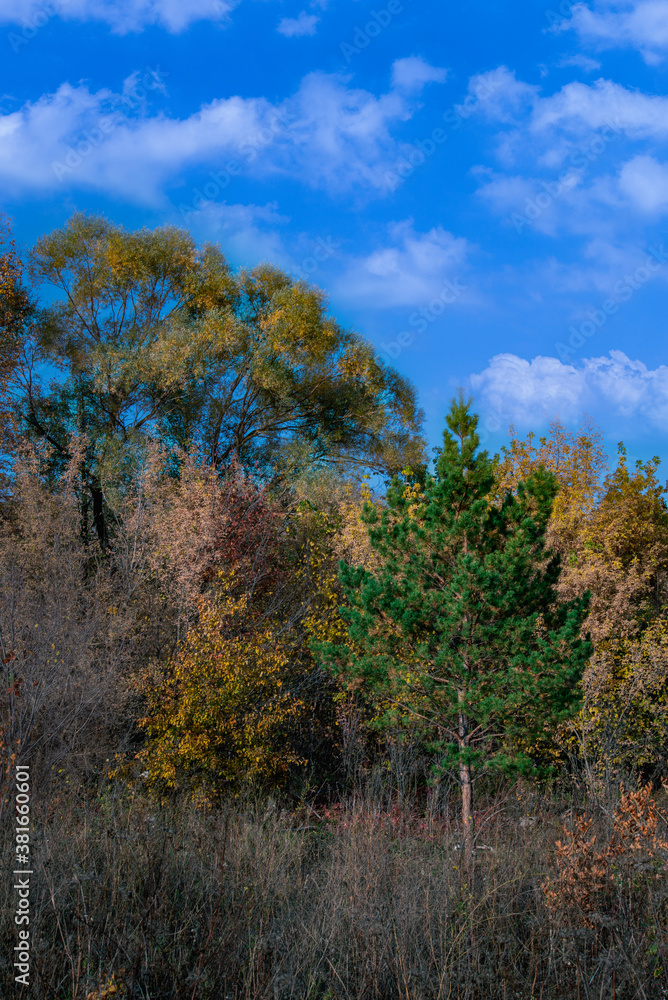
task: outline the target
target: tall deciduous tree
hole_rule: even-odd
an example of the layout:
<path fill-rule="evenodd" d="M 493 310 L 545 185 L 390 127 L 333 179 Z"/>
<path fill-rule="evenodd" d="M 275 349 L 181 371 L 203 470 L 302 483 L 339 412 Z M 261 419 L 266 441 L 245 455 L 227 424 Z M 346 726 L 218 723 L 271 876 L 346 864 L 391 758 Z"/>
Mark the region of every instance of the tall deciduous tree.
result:
<path fill-rule="evenodd" d="M 587 607 L 587 597 L 561 603 L 558 598 L 559 559 L 545 550 L 545 533 L 556 490 L 554 477 L 540 468 L 498 503 L 494 501 L 494 466 L 485 452 L 478 452 L 477 418 L 462 395 L 452 403 L 435 472 L 422 486 L 397 484 L 389 491 L 387 509 L 366 508 L 371 543 L 383 563 L 377 571 L 341 565 L 341 581 L 350 606 L 342 611 L 348 623 L 349 643 L 322 645 L 320 654 L 336 669 L 357 677 L 380 698 L 437 728 L 442 766 L 458 768 L 462 795 L 462 820 L 467 860 L 470 865 L 473 845 L 472 787 L 473 775 L 493 767 L 509 773 L 534 770 L 527 748 L 576 711 L 580 700 L 579 683 L 591 646 L 580 634 Z"/>
<path fill-rule="evenodd" d="M 101 218 L 75 215 L 65 227 L 39 240 L 31 254 L 35 279 L 57 286 L 63 298 L 42 310 L 37 340 L 46 356 L 64 371 L 64 384 L 45 393 L 30 392 L 25 404 L 28 420 L 66 459 L 68 432 L 87 435 L 86 474 L 91 493 L 94 521 L 102 543 L 106 533 L 101 503 L 106 468 L 123 469 L 149 437 L 181 445 L 197 445 L 216 466 L 256 464 L 267 475 L 326 464 L 346 469 L 356 466 L 394 472 L 408 461 L 418 462 L 423 448 L 414 391 L 405 379 L 378 361 L 369 343 L 328 316 L 323 294 L 268 264 L 234 274 L 217 247 L 198 248 L 187 232 L 169 227 L 129 233 Z"/>
<path fill-rule="evenodd" d="M 25 282 L 24 266 L 11 235 L 9 224 L 0 222 L 0 452 L 7 447 L 10 427 L 11 410 L 9 392 L 20 362 L 22 345 L 25 337 L 25 328 L 31 314 L 32 306 L 30 291 Z"/>
<path fill-rule="evenodd" d="M 561 423 L 553 422 L 548 435 L 535 444 L 531 434 L 524 440 L 514 438 L 505 450 L 497 470 L 498 490 L 514 489 L 518 481 L 542 465 L 554 473 L 559 487 L 548 528 L 548 544 L 561 554 L 564 566 L 559 585 L 560 596 L 569 598 L 590 590 L 591 602 L 587 627 L 595 643 L 633 635 L 665 605 L 665 581 L 668 568 L 668 513 L 665 500 L 665 488 L 658 479 L 659 458 L 637 463 L 633 471 L 628 468 L 625 450 L 620 444 L 617 468 L 608 473 L 600 430 L 589 422 L 572 434 Z"/>
<path fill-rule="evenodd" d="M 15 362 L 23 325 L 29 315 L 31 307 L 30 295 L 25 283 L 24 266 L 15 245 L 8 222 L 0 225 L 0 378 L 5 379 L 10 373 Z"/>
<path fill-rule="evenodd" d="M 551 422 L 548 434 L 535 442 L 535 436 L 531 432 L 524 441 L 516 437 L 511 428 L 511 444 L 503 449 L 497 469 L 498 491 L 501 496 L 507 489 L 512 490 L 534 470 L 542 466 L 555 475 L 559 488 L 553 504 L 549 530 L 549 544 L 561 553 L 564 563 L 563 582 L 568 574 L 568 567 L 573 561 L 573 555 L 580 549 L 583 530 L 593 517 L 601 498 L 602 480 L 608 466 L 602 431 L 587 417 L 576 431 L 570 431 L 558 419 Z"/>

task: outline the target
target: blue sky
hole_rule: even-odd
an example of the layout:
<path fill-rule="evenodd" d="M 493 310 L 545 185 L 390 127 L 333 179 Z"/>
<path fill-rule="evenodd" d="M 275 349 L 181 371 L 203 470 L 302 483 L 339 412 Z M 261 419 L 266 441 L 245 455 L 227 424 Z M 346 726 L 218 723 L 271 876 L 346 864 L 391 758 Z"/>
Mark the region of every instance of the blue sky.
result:
<path fill-rule="evenodd" d="M 417 385 L 431 444 L 438 442 L 449 399 L 460 384 L 473 390 L 489 448 L 499 448 L 511 422 L 519 432 L 542 430 L 554 415 L 575 427 L 585 412 L 602 424 L 610 450 L 624 438 L 633 457 L 665 453 L 668 428 L 668 361 L 664 331 L 668 277 L 668 0 L 584 4 L 469 0 L 459 7 L 420 0 L 74 0 L 0 0 L 0 208 L 12 217 L 22 244 L 64 223 L 74 210 L 98 211 L 129 228 L 170 223 L 188 227 L 198 241 L 218 241 L 235 266 L 270 260 L 326 289 L 334 316 L 358 330 Z"/>

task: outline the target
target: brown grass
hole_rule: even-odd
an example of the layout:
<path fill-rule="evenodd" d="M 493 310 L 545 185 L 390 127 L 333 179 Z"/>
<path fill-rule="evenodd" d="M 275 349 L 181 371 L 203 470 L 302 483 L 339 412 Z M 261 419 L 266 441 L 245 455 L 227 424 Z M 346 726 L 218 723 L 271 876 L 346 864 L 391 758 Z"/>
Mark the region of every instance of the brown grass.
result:
<path fill-rule="evenodd" d="M 647 833 L 654 846 L 650 864 L 645 844 L 627 849 L 637 864 L 624 868 L 619 826 L 596 819 L 597 836 L 615 856 L 605 888 L 607 909 L 596 919 L 591 909 L 575 913 L 573 895 L 556 885 L 573 875 L 573 857 L 594 834 L 575 828 L 566 849 L 554 850 L 562 824 L 544 801 L 533 823 L 518 823 L 527 800 L 510 802 L 481 832 L 475 881 L 470 889 L 462 876 L 458 834 L 446 819 L 404 807 L 383 808 L 370 796 L 327 809 L 284 811 L 271 800 L 231 804 L 215 812 L 182 805 L 159 806 L 140 793 L 118 785 L 88 798 L 73 792 L 51 798 L 48 811 L 36 809 L 32 911 L 35 939 L 30 996 L 44 1000 L 109 1000 L 120 997 L 166 1000 L 285 1000 L 295 998 L 431 1000 L 493 998 L 654 998 L 668 995 L 667 877 L 664 849 L 653 826 Z M 4 879 L 0 996 L 14 996 L 10 965 L 16 930 L 11 919 L 11 878 Z M 11 829 L 4 834 L 4 857 L 11 856 Z M 588 878 L 586 857 L 576 875 Z"/>

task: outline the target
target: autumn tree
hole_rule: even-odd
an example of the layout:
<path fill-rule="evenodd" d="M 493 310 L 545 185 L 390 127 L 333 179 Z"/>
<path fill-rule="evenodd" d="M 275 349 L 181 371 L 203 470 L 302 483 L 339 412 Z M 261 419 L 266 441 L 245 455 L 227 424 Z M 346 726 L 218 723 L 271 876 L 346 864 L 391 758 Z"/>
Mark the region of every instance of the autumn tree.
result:
<path fill-rule="evenodd" d="M 595 787 L 602 782 L 605 788 L 614 787 L 619 780 L 644 771 L 654 777 L 666 767 L 668 751 L 668 622 L 664 614 L 651 621 L 639 635 L 605 640 L 597 647 L 586 675 L 584 686 L 584 699 L 581 716 L 574 724 L 570 737 L 580 751 L 590 787 Z"/>
<path fill-rule="evenodd" d="M 341 611 L 348 624 L 348 641 L 320 645 L 320 653 L 336 672 L 356 677 L 382 700 L 436 728 L 441 767 L 458 769 L 462 795 L 462 819 L 467 861 L 470 866 L 473 844 L 472 789 L 474 776 L 494 768 L 507 773 L 531 773 L 534 767 L 526 747 L 578 710 L 579 682 L 591 645 L 579 635 L 586 613 L 586 597 L 563 603 L 558 599 L 559 559 L 545 551 L 545 534 L 556 490 L 554 476 L 539 469 L 498 504 L 492 502 L 495 482 L 493 465 L 486 452 L 478 452 L 477 417 L 470 412 L 470 403 L 460 395 L 447 414 L 444 444 L 433 475 L 407 488 L 398 482 L 388 493 L 386 509 L 366 508 L 370 541 L 383 563 L 377 572 L 341 564 L 341 580 L 348 603 Z"/>
<path fill-rule="evenodd" d="M 657 456 L 646 462 L 638 460 L 632 470 L 628 467 L 625 449 L 620 444 L 617 467 L 602 481 L 600 499 L 584 531 L 582 540 L 571 570 L 570 588 L 587 587 L 595 596 L 595 638 L 637 635 L 661 610 L 666 602 L 665 578 L 668 567 L 668 511 L 665 500 L 666 486 L 657 479 L 660 460 Z"/>
<path fill-rule="evenodd" d="M 277 494 L 239 468 L 234 475 L 218 476 L 208 465 L 187 463 L 179 480 L 151 486 L 150 493 L 159 495 L 164 517 L 150 516 L 160 541 L 148 547 L 166 560 L 159 572 L 168 593 L 181 576 L 179 589 L 190 612 L 179 611 L 184 623 L 172 655 L 152 661 L 139 687 L 145 709 L 140 726 L 146 741 L 138 757 L 154 788 L 199 791 L 210 797 L 248 782 L 267 786 L 291 781 L 303 772 L 335 769 L 336 688 L 331 678 L 314 659 L 307 642 L 313 623 L 325 619 L 341 598 L 330 589 L 335 573 L 333 534 L 338 530 L 335 503 L 326 503 L 317 479 Z M 197 526 L 189 560 L 182 524 L 192 521 L 196 510 Z M 126 516 L 120 538 L 131 534 L 132 519 Z"/>
<path fill-rule="evenodd" d="M 247 600 L 230 598 L 223 585 L 219 594 L 200 599 L 199 622 L 190 632 L 161 684 L 147 686 L 148 714 L 140 721 L 149 738 L 138 759 L 147 767 L 150 783 L 159 788 L 200 790 L 209 795 L 250 783 L 274 784 L 285 778 L 291 766 L 306 763 L 297 754 L 290 734 L 307 706 L 292 691 L 299 666 L 295 651 L 275 623 L 262 626 L 247 617 Z"/>
<path fill-rule="evenodd" d="M 171 446 L 197 447 L 212 465 L 223 469 L 233 462 L 255 467 L 265 477 L 324 465 L 392 471 L 422 454 L 415 392 L 405 379 L 375 359 L 372 346 L 328 316 L 323 294 L 268 264 L 234 274 L 220 250 L 210 245 L 200 249 L 186 232 L 170 227 L 129 233 L 99 217 L 75 215 L 65 227 L 39 240 L 31 253 L 34 279 L 55 287 L 62 297 L 41 311 L 36 337 L 44 356 L 63 371 L 62 384 L 41 391 L 30 386 L 23 405 L 30 430 L 46 439 L 66 462 L 68 433 L 86 434 L 88 448 L 82 473 L 89 487 L 91 521 L 103 548 L 110 528 L 104 504 L 105 481 L 131 476 L 147 440 L 159 440 Z"/>
<path fill-rule="evenodd" d="M 558 487 L 548 528 L 549 545 L 562 555 L 563 569 L 559 584 L 560 594 L 568 598 L 590 591 L 591 602 L 587 628 L 596 644 L 613 637 L 631 636 L 664 605 L 663 583 L 668 563 L 668 514 L 665 502 L 665 489 L 658 479 L 659 458 L 637 463 L 634 470 L 628 469 L 624 447 L 620 445 L 617 467 L 610 472 L 603 448 L 601 432 L 589 421 L 573 434 L 558 422 L 553 422 L 548 435 L 535 444 L 533 434 L 522 440 L 515 437 L 503 452 L 497 468 L 498 495 L 514 487 L 521 478 L 542 465 L 555 475 Z"/>
<path fill-rule="evenodd" d="M 33 306 L 29 289 L 26 283 L 23 263 L 17 251 L 8 223 L 0 226 L 0 451 L 4 451 L 9 445 L 11 410 L 9 391 L 18 371 L 27 324 L 32 312 Z"/>
<path fill-rule="evenodd" d="M 563 423 L 555 419 L 550 424 L 549 433 L 537 440 L 532 432 L 523 440 L 517 437 L 511 427 L 511 440 L 508 446 L 504 446 L 497 460 L 497 494 L 501 499 L 507 490 L 513 491 L 521 481 L 541 466 L 553 474 L 558 485 L 558 491 L 553 503 L 549 526 L 550 546 L 560 552 L 563 562 L 562 585 L 568 575 L 568 567 L 573 564 L 576 552 L 581 548 L 583 529 L 591 520 L 601 495 L 601 484 L 608 465 L 601 431 L 587 418 L 576 431 L 569 431 Z"/>
<path fill-rule="evenodd" d="M 629 467 L 624 447 L 620 443 L 616 467 L 609 471 L 600 431 L 589 422 L 573 433 L 556 421 L 536 445 L 533 435 L 511 441 L 497 467 L 498 491 L 515 488 L 520 477 L 544 464 L 553 471 L 559 486 L 548 528 L 549 544 L 562 555 L 563 568 L 558 591 L 564 599 L 591 593 L 590 613 L 586 626 L 595 644 L 583 678 L 583 708 L 576 720 L 560 731 L 555 749 L 574 758 L 583 769 L 592 792 L 602 783 L 609 789 L 620 776 L 642 767 L 659 766 L 664 758 L 667 734 L 662 724 L 666 713 L 665 658 L 665 584 L 668 567 L 668 518 L 664 485 L 658 480 L 659 457 Z"/>
<path fill-rule="evenodd" d="M 21 342 L 22 329 L 31 311 L 31 303 L 29 291 L 26 285 L 24 268 L 7 222 L 0 229 L 0 382 L 4 384 L 16 365 Z"/>

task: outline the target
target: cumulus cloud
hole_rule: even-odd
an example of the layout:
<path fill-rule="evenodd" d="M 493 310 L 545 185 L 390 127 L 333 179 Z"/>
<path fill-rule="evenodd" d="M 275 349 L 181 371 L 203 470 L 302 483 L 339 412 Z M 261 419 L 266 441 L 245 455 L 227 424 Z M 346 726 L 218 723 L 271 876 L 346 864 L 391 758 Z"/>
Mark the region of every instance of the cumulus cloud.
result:
<path fill-rule="evenodd" d="M 523 211 L 530 199 L 535 198 L 536 194 L 541 192 L 541 189 L 532 178 L 516 175 L 497 173 L 488 169 L 479 169 L 472 172 L 482 179 L 477 194 L 498 214 L 510 214 L 514 212 Z M 531 220 L 532 225 L 540 220 L 539 215 L 535 220 Z"/>
<path fill-rule="evenodd" d="M 122 194 L 137 202 L 154 202 L 160 199 L 160 184 L 189 164 L 218 158 L 242 151 L 277 117 L 269 103 L 261 99 L 231 98 L 212 102 L 185 120 L 171 119 L 161 113 L 148 118 L 143 102 L 132 100 L 131 95 L 115 95 L 106 89 L 92 93 L 84 86 L 74 87 L 64 83 L 55 93 L 26 104 L 18 111 L 0 117 L 0 179 L 10 191 L 60 188 L 76 186 Z"/>
<path fill-rule="evenodd" d="M 665 213 L 668 209 L 668 164 L 660 162 L 652 156 L 644 155 L 638 155 L 627 162 L 622 166 L 619 178 L 619 190 L 637 210 L 649 216 Z"/>
<path fill-rule="evenodd" d="M 426 305 L 443 290 L 446 281 L 453 283 L 460 278 L 473 248 L 466 239 L 456 236 L 438 226 L 425 233 L 416 232 L 411 219 L 389 225 L 387 244 L 366 256 L 351 260 L 337 288 L 338 297 L 363 306 L 386 307 Z M 455 285 L 458 294 L 462 285 Z"/>
<path fill-rule="evenodd" d="M 507 216 L 507 222 L 521 232 L 537 230 L 551 236 L 567 232 L 615 241 L 621 238 L 621 231 L 644 225 L 665 212 L 668 205 L 668 164 L 655 156 L 656 145 L 668 139 L 668 97 L 640 92 L 602 78 L 590 84 L 573 81 L 544 97 L 537 88 L 523 89 L 504 67 L 472 80 L 472 86 L 491 76 L 498 85 L 481 110 L 498 128 L 498 170 L 478 166 L 471 171 L 480 178 L 478 194 L 494 212 Z"/>
<path fill-rule="evenodd" d="M 632 138 L 639 139 L 650 137 L 664 139 L 668 133 L 668 97 L 651 95 L 628 89 L 619 84 L 600 78 L 592 85 L 576 82 L 569 83 L 557 93 L 536 102 L 531 121 L 532 131 L 539 132 L 556 128 L 566 129 L 576 133 L 601 129 L 612 124 Z"/>
<path fill-rule="evenodd" d="M 519 80 L 503 66 L 493 71 L 471 77 L 469 93 L 479 101 L 469 109 L 483 114 L 497 125 L 515 125 L 516 129 L 506 130 L 501 134 L 511 138 L 519 151 L 533 151 L 535 156 L 543 156 L 547 148 L 557 147 L 562 158 L 574 149 L 573 142 L 593 137 L 598 132 L 606 132 L 610 142 L 612 132 L 634 140 L 655 139 L 664 140 L 668 134 L 668 96 L 644 93 L 603 78 L 589 84 L 578 81 L 570 82 L 551 95 L 542 96 L 538 87 Z"/>
<path fill-rule="evenodd" d="M 592 72 L 601 68 L 601 63 L 581 53 L 578 53 L 570 56 L 561 58 L 556 65 L 560 68 L 567 68 L 572 66 L 581 69 L 586 72 Z"/>
<path fill-rule="evenodd" d="M 448 69 L 432 66 L 420 57 L 412 56 L 396 60 L 393 64 L 392 73 L 392 84 L 398 90 L 410 92 L 419 91 L 428 83 L 434 82 L 439 83 L 444 82 L 447 76 Z"/>
<path fill-rule="evenodd" d="M 239 0 L 145 0 L 54 0 L 49 5 L 42 0 L 0 0 L 0 23 L 37 27 L 53 14 L 67 20 L 101 21 L 109 25 L 114 32 L 120 34 L 140 31 L 147 26 L 158 25 L 173 33 L 181 32 L 194 22 L 201 20 L 223 21 Z"/>
<path fill-rule="evenodd" d="M 273 166 L 292 176 L 298 174 L 313 185 L 335 190 L 343 190 L 355 186 L 387 191 L 389 186 L 384 174 L 397 154 L 397 145 L 390 132 L 393 126 L 410 118 L 415 106 L 403 95 L 392 90 L 377 97 L 366 90 L 348 87 L 348 77 L 314 72 L 305 77 L 297 93 L 284 104 L 293 122 L 277 146 L 277 154 L 273 159 Z"/>
<path fill-rule="evenodd" d="M 640 0 L 640 2 L 601 2 L 593 9 L 583 4 L 577 4 L 572 11 L 571 17 L 560 25 L 561 30 L 573 29 L 584 41 L 595 44 L 598 48 L 633 47 L 639 50 L 648 63 L 656 63 L 668 53 L 668 0 Z"/>
<path fill-rule="evenodd" d="M 392 133 L 397 124 L 409 119 L 417 106 L 413 96 L 393 89 L 377 96 L 363 89 L 349 87 L 349 77 L 316 72 L 306 75 L 296 93 L 277 105 L 263 98 L 228 97 L 215 99 L 187 118 L 173 118 L 164 113 L 150 113 L 145 101 L 133 100 L 132 94 L 114 95 L 109 90 L 91 91 L 86 87 L 63 84 L 58 90 L 0 118 L 0 182 L 12 192 L 80 186 L 127 196 L 137 202 L 159 202 L 166 182 L 175 182 L 186 169 L 202 169 L 208 181 L 208 172 L 252 173 L 257 176 L 279 173 L 299 177 L 312 186 L 336 192 L 358 189 L 383 193 L 390 190 L 386 175 L 400 149 Z"/>
<path fill-rule="evenodd" d="M 481 113 L 488 118 L 501 123 L 511 123 L 525 117 L 539 94 L 539 88 L 517 79 L 515 73 L 503 65 L 491 71 L 475 75 L 470 79 L 468 87 L 469 97 L 458 109 L 467 117 L 474 111 Z"/>
<path fill-rule="evenodd" d="M 176 218 L 177 224 L 184 225 L 202 241 L 208 240 L 222 243 L 228 256 L 239 266 L 252 266 L 261 260 L 269 260 L 276 265 L 288 268 L 294 267 L 294 260 L 285 247 L 280 229 L 291 220 L 280 213 L 275 202 L 264 205 L 244 204 L 210 201 L 188 214 L 187 219 Z"/>
<path fill-rule="evenodd" d="M 172 216 L 176 224 L 187 228 L 199 242 L 220 242 L 225 248 L 225 252 L 235 266 L 252 266 L 261 261 L 266 261 L 283 268 L 297 278 L 318 282 L 322 276 L 318 273 L 321 266 L 338 257 L 342 243 L 330 234 L 322 233 L 314 239 L 312 234 L 304 232 L 297 233 L 289 228 L 291 217 L 281 213 L 276 201 L 263 205 L 235 203 L 213 198 L 198 204 L 198 208 L 179 206 L 180 210 Z"/>
<path fill-rule="evenodd" d="M 569 232 L 587 236 L 589 244 L 613 239 L 619 225 L 620 212 L 626 221 L 638 214 L 639 205 L 632 201 L 620 186 L 621 173 L 596 175 L 588 172 L 586 167 L 577 169 L 564 163 L 564 168 L 555 173 L 545 171 L 542 166 L 533 176 L 496 172 L 489 169 L 474 171 L 481 180 L 477 192 L 478 197 L 498 216 L 505 217 L 504 223 L 518 233 L 539 232 L 553 237 Z M 597 258 L 601 275 L 609 273 L 602 258 Z M 585 276 L 581 267 L 577 271 L 577 278 Z M 593 276 L 586 272 L 587 282 Z"/>
<path fill-rule="evenodd" d="M 524 426 L 533 422 L 542 422 L 556 415 L 568 420 L 576 418 L 582 409 L 586 388 L 583 372 L 552 357 L 537 357 L 529 361 L 512 354 L 500 354 L 493 357 L 483 371 L 470 377 L 471 386 L 488 410 L 519 426 Z"/>
<path fill-rule="evenodd" d="M 601 407 L 624 418 L 641 419 L 644 424 L 663 430 L 668 419 L 668 367 L 663 365 L 653 369 L 617 350 L 612 350 L 605 356 L 584 359 L 576 365 L 566 364 L 554 357 L 537 357 L 530 361 L 511 354 L 499 354 L 491 359 L 485 370 L 470 377 L 471 388 L 478 394 L 484 410 L 523 428 L 542 423 L 557 416 L 566 421 L 578 420 L 583 413 Z"/>
<path fill-rule="evenodd" d="M 284 18 L 280 21 L 276 30 L 286 37 L 300 37 L 314 35 L 319 19 L 316 15 L 309 15 L 306 11 L 302 11 L 297 18 Z"/>

